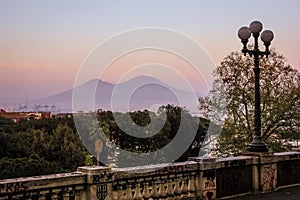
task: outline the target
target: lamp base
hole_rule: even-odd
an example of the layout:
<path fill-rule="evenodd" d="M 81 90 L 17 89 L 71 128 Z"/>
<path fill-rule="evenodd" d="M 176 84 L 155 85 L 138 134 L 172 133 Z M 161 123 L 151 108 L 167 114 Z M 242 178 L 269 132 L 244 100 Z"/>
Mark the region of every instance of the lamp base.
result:
<path fill-rule="evenodd" d="M 267 146 L 266 143 L 264 143 L 261 139 L 261 137 L 255 137 L 251 143 L 250 144 L 248 148 L 249 151 L 252 152 L 268 152 Z"/>

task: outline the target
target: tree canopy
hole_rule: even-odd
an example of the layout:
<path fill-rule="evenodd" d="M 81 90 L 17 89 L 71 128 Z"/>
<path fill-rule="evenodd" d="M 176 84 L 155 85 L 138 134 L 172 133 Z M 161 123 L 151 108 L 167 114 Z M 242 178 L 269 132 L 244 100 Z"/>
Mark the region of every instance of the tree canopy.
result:
<path fill-rule="evenodd" d="M 135 157 L 130 158 L 128 155 L 123 154 L 117 150 L 122 149 L 129 152 L 140 153 L 146 153 L 155 151 L 162 148 L 171 142 L 181 128 L 184 134 L 179 141 L 180 145 L 189 137 L 193 139 L 191 143 L 176 161 L 186 161 L 188 157 L 197 156 L 208 128 L 209 121 L 205 119 L 192 116 L 186 109 L 171 105 L 161 106 L 159 113 L 155 113 L 147 110 L 141 111 L 135 111 L 127 113 L 114 113 L 110 111 L 103 111 L 96 113 L 83 113 L 81 124 L 75 127 L 74 118 L 44 119 L 23 121 L 15 123 L 9 120 L 0 118 L 0 178 L 10 178 L 24 176 L 42 175 L 45 174 L 75 171 L 78 166 L 96 164 L 96 158 L 100 158 L 101 164 L 110 163 L 114 162 L 117 166 L 122 167 L 122 163 L 132 164 L 131 160 L 138 159 Z M 162 163 L 167 161 L 167 156 L 163 155 L 157 155 L 157 160 Z M 153 164 L 145 158 L 141 158 L 143 162 L 137 162 L 140 164 Z M 179 148 L 178 145 L 171 145 L 170 149 L 172 153 Z M 133 129 L 132 124 L 138 125 L 139 129 Z M 145 137 L 134 137 L 138 134 Z M 109 160 L 113 158 L 113 162 L 105 162 Z M 161 113 L 166 113 L 165 119 Z M 196 132 L 190 127 L 196 127 Z M 99 134 L 101 129 L 104 134 Z M 111 148 L 112 144 L 117 148 Z M 117 123 L 116 117 L 120 119 Z M 162 127 L 158 131 L 158 127 Z"/>
<path fill-rule="evenodd" d="M 87 153 L 77 134 L 73 131 L 72 120 L 70 119 L 48 119 L 34 120 L 33 120 L 17 122 L 17 123 L 7 121 L 4 123 L 0 124 L 0 178 L 11 178 L 23 176 L 28 176 L 41 175 L 53 173 L 70 172 L 76 170 L 78 166 L 86 165 L 85 164 Z M 0 121 L 5 121 L 2 118 Z"/>
<path fill-rule="evenodd" d="M 184 161 L 193 156 L 198 156 L 200 149 L 209 125 L 209 121 L 205 119 L 192 116 L 186 109 L 171 105 L 161 106 L 157 114 L 148 110 L 140 111 L 135 111 L 128 113 L 113 113 L 110 111 L 102 111 L 97 113 L 97 117 L 98 121 L 93 120 L 94 114 L 78 116 L 76 125 L 81 138 L 85 145 L 94 157 L 100 157 L 102 163 L 111 163 L 111 160 L 105 160 L 108 158 L 115 158 L 116 165 L 120 167 L 126 167 L 137 164 L 130 160 L 136 160 L 141 157 L 130 157 L 126 152 L 118 150 L 126 150 L 127 152 L 138 153 L 142 154 L 156 151 L 168 145 L 180 131 L 184 130 L 185 137 L 182 138 L 181 143 L 183 146 L 185 140 L 191 137 L 193 137 L 192 143 L 186 149 L 186 151 L 175 161 Z M 169 158 L 168 158 L 161 154 L 151 160 L 142 157 L 139 164 L 143 165 L 152 164 L 153 160 L 160 163 L 168 162 Z M 166 119 L 165 119 L 161 113 L 166 113 Z M 99 145 L 101 139 L 101 150 L 98 149 Z M 178 147 L 170 145 L 170 148 L 178 148 Z M 172 152 L 172 149 L 168 149 L 167 152 Z M 196 127 L 196 133 L 192 127 Z M 195 132 L 195 136 L 191 135 Z M 100 134 L 102 132 L 105 134 Z"/>
<path fill-rule="evenodd" d="M 249 56 L 245 56 L 241 53 L 237 52 L 233 52 L 224 58 L 220 65 L 216 69 L 214 73 L 214 87 L 210 94 L 210 98 L 199 98 L 200 109 L 204 110 L 207 117 L 224 122 L 223 127 L 223 131 L 218 140 L 217 151 L 223 155 L 228 155 L 237 154 L 243 151 L 247 151 L 248 144 L 252 141 L 252 137 L 254 130 L 254 75 L 253 70 L 254 60 Z M 299 138 L 300 116 L 300 72 L 288 65 L 284 56 L 280 54 L 273 48 L 268 58 L 260 58 L 261 112 L 261 132 L 263 140 L 268 144 L 269 150 L 276 151 L 288 150 L 291 146 L 286 142 L 293 135 L 294 139 Z M 225 98 L 225 106 L 215 106 L 224 103 Z"/>

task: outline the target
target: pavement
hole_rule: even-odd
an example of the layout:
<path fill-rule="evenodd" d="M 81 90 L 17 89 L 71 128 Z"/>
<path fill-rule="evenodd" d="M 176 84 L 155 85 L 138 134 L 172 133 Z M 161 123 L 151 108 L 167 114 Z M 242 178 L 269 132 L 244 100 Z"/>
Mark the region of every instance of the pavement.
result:
<path fill-rule="evenodd" d="M 300 186 L 294 186 L 296 187 L 292 187 L 276 190 L 278 191 L 268 193 L 260 194 L 254 194 L 243 196 L 230 198 L 230 200 L 261 200 L 259 199 L 266 200 L 300 200 Z"/>

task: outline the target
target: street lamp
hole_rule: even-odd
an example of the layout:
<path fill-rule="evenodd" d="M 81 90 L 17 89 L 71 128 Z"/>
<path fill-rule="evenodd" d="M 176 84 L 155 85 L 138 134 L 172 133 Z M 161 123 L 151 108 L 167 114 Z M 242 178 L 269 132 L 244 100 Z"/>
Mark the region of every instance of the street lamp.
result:
<path fill-rule="evenodd" d="M 253 67 L 255 78 L 255 102 L 254 125 L 254 136 L 252 141 L 249 146 L 249 152 L 268 152 L 267 145 L 262 141 L 261 132 L 261 119 L 260 96 L 260 75 L 259 58 L 264 56 L 268 57 L 269 53 L 270 55 L 269 47 L 274 37 L 273 31 L 266 30 L 261 33 L 261 39 L 264 43 L 265 47 L 265 51 L 260 51 L 258 47 L 258 39 L 261 31 L 263 27 L 262 23 L 258 21 L 253 21 L 248 28 L 245 26 L 240 28 L 238 32 L 238 36 L 243 44 L 242 52 L 246 57 L 247 53 L 252 57 L 254 57 L 254 69 Z M 251 34 L 254 38 L 254 49 L 248 49 L 247 44 Z"/>

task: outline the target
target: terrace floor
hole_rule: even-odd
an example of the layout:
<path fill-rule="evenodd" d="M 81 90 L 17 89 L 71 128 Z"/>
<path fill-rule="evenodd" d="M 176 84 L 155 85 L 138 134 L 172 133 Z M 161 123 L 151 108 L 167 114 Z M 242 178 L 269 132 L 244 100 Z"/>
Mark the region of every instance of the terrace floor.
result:
<path fill-rule="evenodd" d="M 266 200 L 299 200 L 300 198 L 300 186 L 297 186 L 293 187 L 281 189 L 280 189 L 274 192 L 261 194 L 256 194 L 243 196 L 230 198 L 230 200 L 261 200 L 259 199 Z"/>

